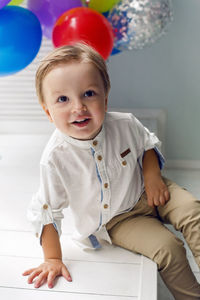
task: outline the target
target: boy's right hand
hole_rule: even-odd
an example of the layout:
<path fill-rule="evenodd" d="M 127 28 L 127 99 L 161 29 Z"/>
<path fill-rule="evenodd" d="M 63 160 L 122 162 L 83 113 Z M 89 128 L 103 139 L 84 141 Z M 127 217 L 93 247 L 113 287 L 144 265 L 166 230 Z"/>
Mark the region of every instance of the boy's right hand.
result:
<path fill-rule="evenodd" d="M 46 259 L 44 263 L 43 263 L 38 267 L 27 270 L 21 275 L 26 276 L 28 276 L 29 274 L 28 281 L 29 284 L 33 283 L 33 281 L 37 276 L 37 278 L 34 283 L 34 288 L 39 288 L 46 280 L 49 288 L 53 288 L 54 284 L 54 281 L 57 276 L 63 276 L 67 281 L 71 282 L 73 280 L 72 279 L 68 270 L 64 264 L 61 259 Z"/>

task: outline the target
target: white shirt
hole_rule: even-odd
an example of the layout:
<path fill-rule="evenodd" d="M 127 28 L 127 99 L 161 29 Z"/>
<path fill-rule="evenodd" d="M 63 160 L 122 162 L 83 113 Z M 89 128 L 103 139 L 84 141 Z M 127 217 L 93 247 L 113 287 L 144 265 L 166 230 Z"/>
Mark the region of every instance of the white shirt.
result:
<path fill-rule="evenodd" d="M 147 129 L 130 113 L 121 113 L 113 112 L 111 113 L 106 113 L 105 120 L 100 133 L 92 140 L 83 141 L 72 138 L 63 134 L 56 129 L 49 141 L 43 153 L 40 164 L 40 186 L 38 191 L 33 197 L 28 213 L 28 217 L 35 227 L 36 236 L 40 237 L 44 226 L 48 224 L 53 223 L 60 236 L 61 232 L 61 220 L 63 217 L 63 209 L 67 207 L 71 209 L 75 224 L 76 231 L 73 236 L 76 241 L 84 247 L 100 248 L 99 240 L 104 239 L 111 243 L 109 236 L 106 230 L 105 224 L 115 216 L 125 212 L 131 210 L 138 201 L 144 189 L 142 170 L 142 161 L 144 152 L 150 149 L 154 148 L 158 156 L 160 167 L 162 168 L 164 160 L 161 153 L 158 149 L 161 143 L 156 136 Z"/>

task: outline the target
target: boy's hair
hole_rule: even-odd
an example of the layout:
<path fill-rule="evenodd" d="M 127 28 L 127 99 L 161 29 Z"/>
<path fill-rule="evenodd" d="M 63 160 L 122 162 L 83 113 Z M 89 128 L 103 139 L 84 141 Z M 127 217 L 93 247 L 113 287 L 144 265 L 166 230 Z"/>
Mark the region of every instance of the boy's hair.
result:
<path fill-rule="evenodd" d="M 91 47 L 86 44 L 82 43 L 75 43 L 77 44 L 64 46 L 55 49 L 46 56 L 41 62 L 36 73 L 36 91 L 40 104 L 44 104 L 44 98 L 42 88 L 43 81 L 46 75 L 53 69 L 60 64 L 63 64 L 71 62 L 80 62 L 91 63 L 97 68 L 100 73 L 103 83 L 106 95 L 108 95 L 110 88 L 110 81 L 108 73 L 106 64 L 104 60 L 98 52 Z"/>

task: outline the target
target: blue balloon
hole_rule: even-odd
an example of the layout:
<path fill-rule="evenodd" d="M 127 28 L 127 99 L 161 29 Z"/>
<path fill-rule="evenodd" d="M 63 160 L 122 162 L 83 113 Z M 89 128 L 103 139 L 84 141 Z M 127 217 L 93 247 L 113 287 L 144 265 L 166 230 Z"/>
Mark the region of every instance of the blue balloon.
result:
<path fill-rule="evenodd" d="M 113 48 L 111 53 L 111 57 L 113 55 L 115 55 L 121 52 L 121 51 L 116 48 Z"/>
<path fill-rule="evenodd" d="M 108 11 L 103 13 L 102 13 L 107 19 L 108 16 L 110 11 Z"/>
<path fill-rule="evenodd" d="M 0 76 L 5 76 L 10 75 L 19 71 L 23 69 L 30 64 L 37 54 L 40 48 L 41 44 L 42 36 L 42 32 L 40 23 L 38 19 L 32 12 L 27 9 L 17 6 L 7 6 L 0 10 Z"/>

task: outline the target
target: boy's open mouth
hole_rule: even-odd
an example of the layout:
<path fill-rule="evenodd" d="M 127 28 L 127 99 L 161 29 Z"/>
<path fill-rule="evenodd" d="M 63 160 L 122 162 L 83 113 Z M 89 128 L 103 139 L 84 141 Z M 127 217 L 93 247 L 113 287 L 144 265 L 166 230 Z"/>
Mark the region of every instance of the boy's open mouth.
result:
<path fill-rule="evenodd" d="M 90 119 L 88 118 L 86 118 L 82 120 L 77 120 L 72 123 L 73 124 L 79 127 L 83 127 L 87 125 L 89 123 Z"/>

